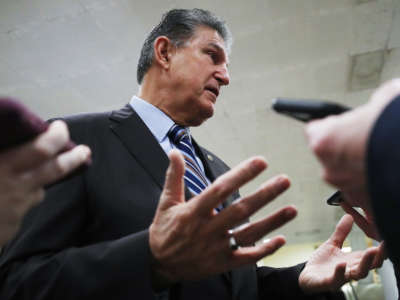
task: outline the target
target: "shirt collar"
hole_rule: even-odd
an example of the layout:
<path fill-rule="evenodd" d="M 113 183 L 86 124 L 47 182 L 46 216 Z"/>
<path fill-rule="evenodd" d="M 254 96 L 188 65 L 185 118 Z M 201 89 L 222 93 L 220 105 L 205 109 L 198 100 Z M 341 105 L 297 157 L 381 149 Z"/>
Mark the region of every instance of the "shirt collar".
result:
<path fill-rule="evenodd" d="M 165 140 L 170 129 L 175 123 L 171 118 L 162 111 L 155 106 L 144 100 L 134 95 L 129 103 L 149 129 L 155 137 L 159 143 Z"/>

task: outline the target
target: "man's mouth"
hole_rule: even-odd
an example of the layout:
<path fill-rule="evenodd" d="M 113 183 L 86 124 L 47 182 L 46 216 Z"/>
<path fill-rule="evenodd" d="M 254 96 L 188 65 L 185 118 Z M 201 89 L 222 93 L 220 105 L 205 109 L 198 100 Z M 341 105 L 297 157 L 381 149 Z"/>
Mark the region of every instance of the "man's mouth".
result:
<path fill-rule="evenodd" d="M 219 90 L 218 88 L 214 86 L 209 85 L 205 87 L 205 90 L 209 91 L 214 94 L 216 98 L 217 98 L 219 94 Z"/>

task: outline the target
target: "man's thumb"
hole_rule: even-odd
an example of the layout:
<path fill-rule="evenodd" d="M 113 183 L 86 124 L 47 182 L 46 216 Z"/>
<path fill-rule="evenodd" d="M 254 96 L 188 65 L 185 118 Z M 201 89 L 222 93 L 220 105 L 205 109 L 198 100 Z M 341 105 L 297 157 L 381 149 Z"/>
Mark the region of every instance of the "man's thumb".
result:
<path fill-rule="evenodd" d="M 179 150 L 174 149 L 168 154 L 170 162 L 169 166 L 166 172 L 166 177 L 163 190 L 161 196 L 159 205 L 159 209 L 163 210 L 175 205 L 179 204 L 184 202 L 184 182 L 183 178 L 185 170 L 184 160 Z"/>
<path fill-rule="evenodd" d="M 341 248 L 343 245 L 345 239 L 346 239 L 350 232 L 352 228 L 353 223 L 353 219 L 351 215 L 347 214 L 345 214 L 341 219 L 336 226 L 334 233 L 331 236 L 329 240 L 335 246 Z"/>

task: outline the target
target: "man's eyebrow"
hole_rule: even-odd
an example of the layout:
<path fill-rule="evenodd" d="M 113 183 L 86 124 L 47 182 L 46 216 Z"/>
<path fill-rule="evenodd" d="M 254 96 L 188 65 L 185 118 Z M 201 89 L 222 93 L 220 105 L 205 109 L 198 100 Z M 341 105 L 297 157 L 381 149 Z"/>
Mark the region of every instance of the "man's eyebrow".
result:
<path fill-rule="evenodd" d="M 214 42 L 210 42 L 209 41 L 208 46 L 210 46 L 214 48 L 220 52 L 224 54 L 223 55 L 225 59 L 227 65 L 229 64 L 229 60 L 227 55 L 226 53 L 226 49 L 220 45 Z"/>

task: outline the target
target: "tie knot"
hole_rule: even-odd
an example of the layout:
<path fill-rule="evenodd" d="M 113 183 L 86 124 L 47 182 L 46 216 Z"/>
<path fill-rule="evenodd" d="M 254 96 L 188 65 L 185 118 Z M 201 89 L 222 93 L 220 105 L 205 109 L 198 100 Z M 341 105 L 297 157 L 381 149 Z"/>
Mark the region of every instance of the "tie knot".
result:
<path fill-rule="evenodd" d="M 186 137 L 187 138 L 188 138 L 188 134 L 185 128 L 182 127 L 176 124 L 172 126 L 168 133 L 168 137 L 172 140 L 173 143 L 177 144 Z"/>

